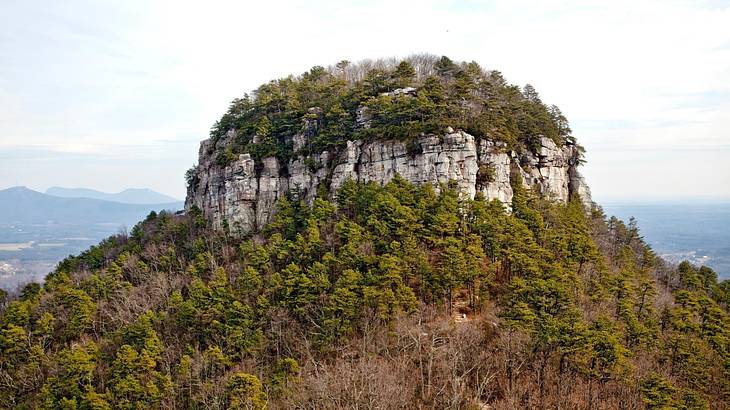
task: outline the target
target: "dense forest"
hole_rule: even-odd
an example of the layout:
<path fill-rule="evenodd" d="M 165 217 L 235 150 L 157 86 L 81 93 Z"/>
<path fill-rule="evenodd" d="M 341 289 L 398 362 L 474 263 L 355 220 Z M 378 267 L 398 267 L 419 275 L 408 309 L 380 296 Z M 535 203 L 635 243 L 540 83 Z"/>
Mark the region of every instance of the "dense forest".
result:
<path fill-rule="evenodd" d="M 236 158 L 239 153 L 250 153 L 257 159 L 276 155 L 284 165 L 292 156 L 339 150 L 349 140 L 359 139 L 364 140 L 382 139 L 410 141 L 423 134 L 440 134 L 448 127 L 464 130 L 475 137 L 504 142 L 507 149 L 522 152 L 539 150 L 540 137 L 551 138 L 557 145 L 576 144 L 567 121 L 557 106 L 544 104 L 531 84 L 521 88 L 507 83 L 500 72 L 484 70 L 475 62 L 455 62 L 448 58 L 424 54 L 411 56 L 403 60 L 368 60 L 357 63 L 343 61 L 329 68 L 317 66 L 297 77 L 291 76 L 263 84 L 251 94 L 233 101 L 228 111 L 211 129 L 211 138 L 216 142 L 231 131 L 235 131 L 235 141 L 226 141 L 225 148 L 218 153 L 218 162 L 222 165 Z M 291 136 L 302 131 L 307 140 L 307 145 L 294 152 Z"/>
<path fill-rule="evenodd" d="M 511 204 L 460 195 L 454 185 L 412 185 L 398 175 L 385 186 L 348 180 L 333 197 L 324 192 L 308 203 L 296 188 L 279 201 L 273 223 L 243 238 L 211 229 L 201 210 L 192 206 L 183 214 L 153 213 L 134 227 L 61 262 L 42 284 L 29 284 L 17 292 L 0 295 L 0 408 L 86 409 L 441 408 L 458 409 L 720 409 L 730 407 L 730 284 L 705 267 L 667 265 L 645 244 L 635 223 L 606 216 L 598 205 L 588 211 L 577 197 L 564 204 L 539 196 L 513 177 Z M 517 153 L 536 150 L 542 136 L 561 146 L 576 143 L 561 111 L 543 104 L 534 88 L 509 85 L 498 72 L 482 70 L 476 63 L 457 63 L 445 57 L 414 56 L 402 61 L 346 62 L 265 84 L 251 95 L 235 101 L 210 132 L 214 142 L 226 138 L 216 160 L 224 164 L 245 151 L 257 159 L 274 155 L 283 159 L 294 157 L 292 137 L 306 132 L 305 152 L 336 150 L 350 139 L 397 139 L 406 141 L 451 127 L 503 144 Z"/>
<path fill-rule="evenodd" d="M 635 224 L 606 218 L 598 207 L 588 214 L 576 199 L 564 205 L 537 198 L 517 184 L 511 213 L 498 201 L 463 199 L 450 187 L 413 186 L 398 177 L 386 186 L 347 182 L 333 201 L 320 197 L 309 207 L 293 193 L 280 203 L 276 219 L 265 231 L 243 240 L 210 231 L 197 209 L 184 215 L 152 214 L 128 233 L 114 236 L 76 257 L 65 259 L 43 285 L 31 284 L 3 302 L 0 337 L 0 406 L 4 408 L 131 409 L 154 408 L 584 408 L 720 409 L 730 404 L 730 284 L 718 281 L 713 270 L 684 263 L 675 268 L 665 265 L 643 241 Z"/>

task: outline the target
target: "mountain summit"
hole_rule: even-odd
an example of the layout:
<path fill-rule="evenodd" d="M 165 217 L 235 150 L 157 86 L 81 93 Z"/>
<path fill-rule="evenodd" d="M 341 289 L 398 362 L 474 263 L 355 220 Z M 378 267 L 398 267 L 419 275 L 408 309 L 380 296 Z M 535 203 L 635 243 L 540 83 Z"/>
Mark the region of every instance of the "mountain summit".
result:
<path fill-rule="evenodd" d="M 528 85 L 523 89 L 507 84 L 499 72 L 483 70 L 477 63 L 456 63 L 447 58 L 420 56 L 400 61 L 378 61 L 355 65 L 344 62 L 328 69 L 316 67 L 299 77 L 288 77 L 263 85 L 251 95 L 234 101 L 229 110 L 214 127 L 211 138 L 201 143 L 198 166 L 188 172 L 188 194 L 186 206 L 200 208 L 217 230 L 226 225 L 231 232 L 244 234 L 256 231 L 270 222 L 278 200 L 294 191 L 310 205 L 318 194 L 325 193 L 332 198 L 347 180 L 385 185 L 397 175 L 414 184 L 430 184 L 438 190 L 441 184 L 454 183 L 460 192 L 472 199 L 479 193 L 488 200 L 497 199 L 508 206 L 513 199 L 513 180 L 518 179 L 528 190 L 565 202 L 574 194 L 590 209 L 590 192 L 578 170 L 583 150 L 572 136 L 565 118 L 557 107 L 544 105 L 534 88 Z"/>
<path fill-rule="evenodd" d="M 0 303 L 0 408 L 158 409 L 388 409 L 722 409 L 730 407 L 730 281 L 719 282 L 714 270 L 684 262 L 675 267 L 658 258 L 642 238 L 637 225 L 606 217 L 599 205 L 592 203 L 578 170 L 582 151 L 557 107 L 544 105 L 534 88 L 509 85 L 499 73 L 443 57 L 417 56 L 401 61 L 344 62 L 264 84 L 250 96 L 235 100 L 200 147 L 201 162 L 188 172 L 187 213 L 152 212 L 136 226 L 60 263 L 41 286 L 32 283 Z"/>

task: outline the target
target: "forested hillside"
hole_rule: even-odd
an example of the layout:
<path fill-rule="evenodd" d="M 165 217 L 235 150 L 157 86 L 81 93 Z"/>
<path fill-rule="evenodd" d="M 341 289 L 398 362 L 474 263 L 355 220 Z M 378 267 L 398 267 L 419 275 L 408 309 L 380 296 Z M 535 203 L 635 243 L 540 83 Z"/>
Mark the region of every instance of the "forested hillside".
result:
<path fill-rule="evenodd" d="M 79 255 L 65 259 L 42 285 L 32 284 L 0 299 L 0 408 L 129 409 L 400 408 L 471 409 L 721 409 L 730 407 L 730 281 L 720 282 L 713 270 L 684 263 L 669 267 L 643 241 L 638 227 L 607 216 L 568 181 L 583 182 L 576 169 L 582 152 L 558 108 L 545 106 L 533 88 L 508 85 L 498 72 L 482 70 L 476 63 L 456 63 L 445 57 L 415 56 L 400 62 L 343 63 L 272 82 L 232 104 L 201 147 L 201 158 L 215 159 L 187 173 L 188 182 L 204 200 L 200 208 L 188 198 L 186 214 L 152 213 L 128 233 L 113 236 Z M 325 172 L 306 194 L 299 187 L 317 176 L 301 170 L 284 189 L 288 166 L 309 159 L 308 168 L 319 167 L 304 154 L 339 150 L 351 140 L 408 143 L 427 136 L 437 146 L 444 133 L 469 133 L 472 194 L 459 190 L 459 182 L 412 174 L 414 185 L 376 160 L 369 164 L 384 175 L 383 184 L 343 178 L 335 186 Z M 238 212 L 269 222 L 233 235 L 228 219 Z M 450 161 L 448 149 L 423 160 L 424 167 Z M 494 190 L 476 190 L 495 181 L 497 156 L 502 180 Z M 479 155 L 475 139 L 497 151 Z M 563 201 L 540 187 L 559 186 Z M 214 228 L 210 214 L 221 213 L 221 224 Z M 486 191 L 505 201 L 484 199 Z M 446 167 L 467 168 L 456 160 Z"/>
<path fill-rule="evenodd" d="M 498 201 L 466 200 L 447 187 L 413 186 L 398 178 L 384 187 L 347 182 L 334 201 L 319 197 L 310 208 L 293 194 L 281 203 L 275 221 L 264 232 L 244 240 L 209 231 L 196 209 L 183 216 L 152 214 L 126 235 L 118 235 L 61 264 L 43 286 L 27 285 L 18 296 L 3 300 L 0 346 L 0 406 L 6 408 L 408 408 L 611 408 L 726 408 L 730 400 L 730 324 L 727 311 L 730 295 L 728 281 L 718 284 L 713 271 L 684 264 L 677 269 L 664 265 L 642 241 L 636 226 L 605 218 L 599 207 L 587 215 L 578 200 L 559 205 L 533 196 L 517 184 L 511 214 Z"/>

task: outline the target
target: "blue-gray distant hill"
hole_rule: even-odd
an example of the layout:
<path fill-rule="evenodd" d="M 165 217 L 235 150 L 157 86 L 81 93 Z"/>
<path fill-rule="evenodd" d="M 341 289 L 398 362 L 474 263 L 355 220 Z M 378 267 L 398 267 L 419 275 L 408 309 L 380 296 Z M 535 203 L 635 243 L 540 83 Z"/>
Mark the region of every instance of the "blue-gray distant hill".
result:
<path fill-rule="evenodd" d="M 88 198 L 64 198 L 45 194 L 23 187 L 14 187 L 0 191 L 0 288 L 13 289 L 24 282 L 41 280 L 58 262 L 70 254 L 75 254 L 124 228 L 130 229 L 153 211 L 182 209 L 183 205 L 182 201 L 168 201 L 152 204 L 132 204 Z"/>
<path fill-rule="evenodd" d="M 41 193 L 24 187 L 14 187 L 0 191 L 0 224 L 86 224 L 105 223 L 131 227 L 146 216 L 151 211 L 182 209 L 183 205 L 182 201 L 168 201 L 152 204 L 134 204 L 87 198 L 64 198 Z"/>
<path fill-rule="evenodd" d="M 604 202 L 602 206 L 608 215 L 614 215 L 626 221 L 632 216 L 636 218 L 641 233 L 656 252 L 666 259 L 675 262 L 686 260 L 698 265 L 706 265 L 714 269 L 721 278 L 730 278 L 730 201 L 717 201 L 711 202 L 693 201 L 677 202 L 667 201 L 665 202 Z"/>
<path fill-rule="evenodd" d="M 86 198 L 130 204 L 152 204 L 173 203 L 180 201 L 177 199 L 149 189 L 143 188 L 130 188 L 117 193 L 108 193 L 86 188 L 78 188 L 50 187 L 45 193 L 53 196 L 67 198 Z"/>

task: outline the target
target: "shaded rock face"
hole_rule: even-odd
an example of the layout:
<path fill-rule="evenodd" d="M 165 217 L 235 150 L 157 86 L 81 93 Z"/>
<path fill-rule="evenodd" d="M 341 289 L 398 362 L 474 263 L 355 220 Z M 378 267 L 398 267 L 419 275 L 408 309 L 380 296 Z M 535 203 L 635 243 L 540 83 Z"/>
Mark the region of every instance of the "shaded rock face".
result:
<path fill-rule="evenodd" d="M 215 161 L 217 148 L 211 140 L 201 142 L 198 167 L 188 189 L 186 208 L 199 207 L 215 229 L 228 229 L 232 233 L 241 235 L 256 231 L 271 221 L 278 199 L 295 189 L 310 204 L 322 187 L 333 196 L 346 180 L 386 184 L 398 174 L 411 183 L 432 185 L 438 190 L 440 184 L 453 181 L 463 195 L 473 198 L 479 191 L 489 200 L 496 199 L 509 206 L 513 196 L 511 179 L 519 177 L 527 188 L 560 201 L 565 201 L 573 194 L 577 194 L 588 208 L 591 204 L 590 191 L 577 169 L 579 152 L 575 146 L 570 145 L 560 148 L 550 139 L 542 138 L 542 145 L 538 153 L 520 155 L 507 151 L 503 144 L 483 139 L 477 140 L 466 132 L 449 130 L 444 136 L 424 136 L 410 144 L 398 141 L 348 141 L 346 147 L 338 153 L 325 152 L 308 156 L 296 156 L 287 164 L 282 164 L 274 157 L 264 158 L 258 166 L 249 154 L 243 154 L 223 167 Z M 236 134 L 230 132 L 215 145 L 223 148 Z M 305 143 L 303 135 L 294 136 L 294 145 L 301 147 Z"/>

